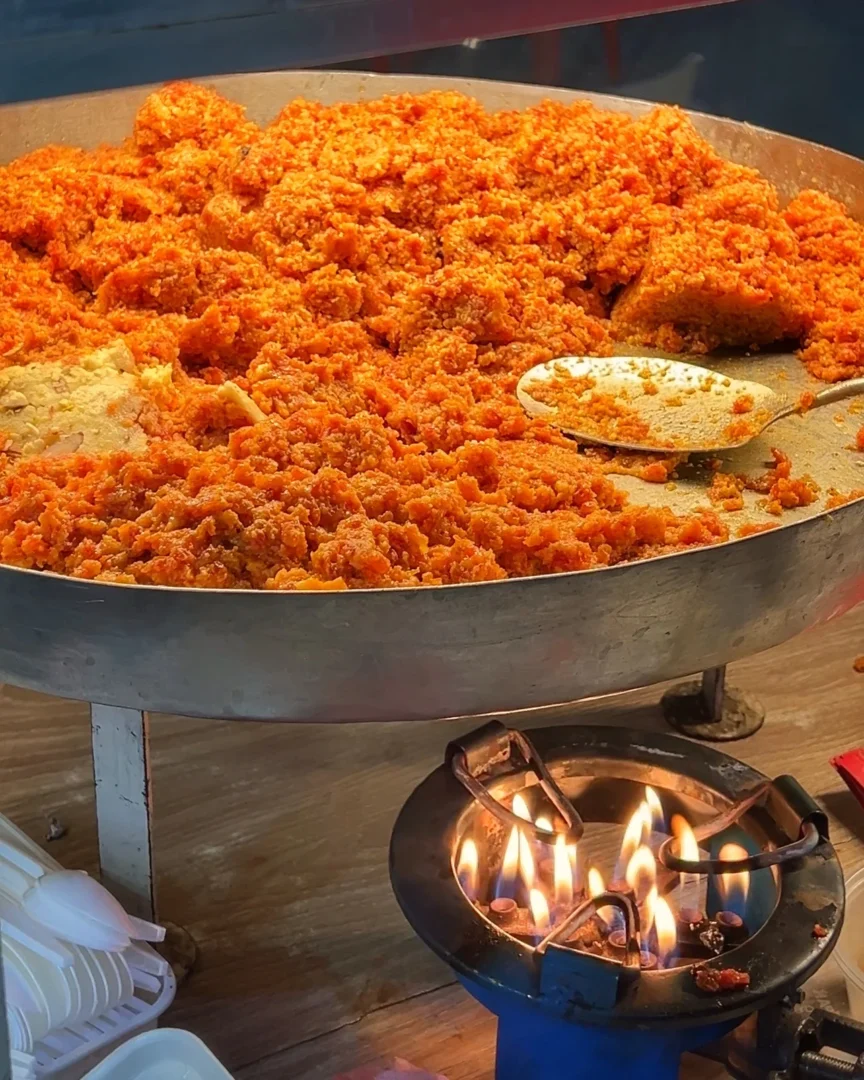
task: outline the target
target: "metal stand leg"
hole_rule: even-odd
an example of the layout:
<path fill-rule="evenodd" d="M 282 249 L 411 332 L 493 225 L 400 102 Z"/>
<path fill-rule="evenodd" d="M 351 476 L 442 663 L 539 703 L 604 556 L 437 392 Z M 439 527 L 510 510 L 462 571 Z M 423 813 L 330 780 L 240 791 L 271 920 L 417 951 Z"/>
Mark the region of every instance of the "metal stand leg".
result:
<path fill-rule="evenodd" d="M 92 704 L 91 709 L 91 727 L 100 865 L 103 883 L 132 915 L 154 922 L 155 910 L 151 832 L 151 793 L 149 759 L 149 716 L 137 710 Z"/>
<path fill-rule="evenodd" d="M 148 921 L 158 922 L 154 883 L 152 841 L 152 795 L 149 760 L 149 717 L 147 713 L 131 709 L 91 704 L 91 730 L 96 799 L 97 828 L 102 882 L 117 898 L 129 913 Z M 162 951 L 171 964 L 178 982 L 185 978 L 194 963 L 197 951 L 190 935 L 183 928 L 161 920 L 168 933 Z"/>
<path fill-rule="evenodd" d="M 708 741 L 731 741 L 744 738 L 755 733 L 764 724 L 765 712 L 761 703 L 726 685 L 726 665 L 703 671 L 701 681 L 683 683 L 672 688 L 663 695 L 661 705 L 665 719 L 674 727 L 688 736 Z"/>

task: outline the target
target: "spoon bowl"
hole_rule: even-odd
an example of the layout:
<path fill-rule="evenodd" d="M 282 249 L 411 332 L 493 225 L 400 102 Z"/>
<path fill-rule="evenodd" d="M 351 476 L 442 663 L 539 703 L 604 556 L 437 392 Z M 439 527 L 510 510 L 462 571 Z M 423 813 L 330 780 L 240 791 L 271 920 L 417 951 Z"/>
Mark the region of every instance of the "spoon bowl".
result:
<path fill-rule="evenodd" d="M 521 376 L 515 393 L 528 414 L 543 419 L 581 441 L 606 445 L 620 449 L 681 454 L 717 452 L 743 446 L 780 418 L 864 392 L 864 379 L 855 379 L 833 385 L 805 400 L 792 401 L 761 383 L 734 378 L 693 364 L 657 357 L 566 357 L 535 366 Z"/>
<path fill-rule="evenodd" d="M 106 951 L 122 951 L 128 947 L 133 939 L 159 941 L 164 939 L 164 928 L 130 917 L 115 898 L 97 881 L 80 871 L 55 870 L 43 875 L 23 896 L 23 910 L 32 919 L 50 928 L 59 938 L 87 948 Z"/>

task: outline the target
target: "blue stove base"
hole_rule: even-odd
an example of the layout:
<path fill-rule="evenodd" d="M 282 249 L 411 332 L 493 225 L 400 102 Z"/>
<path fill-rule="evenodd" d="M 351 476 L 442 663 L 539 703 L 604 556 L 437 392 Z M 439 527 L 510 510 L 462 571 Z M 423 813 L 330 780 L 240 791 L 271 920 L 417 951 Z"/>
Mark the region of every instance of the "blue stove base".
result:
<path fill-rule="evenodd" d="M 673 1031 L 658 1031 L 601 1027 L 575 1024 L 546 1014 L 537 1009 L 512 1003 L 510 994 L 482 989 L 462 979 L 468 992 L 498 1017 L 495 1080 L 678 1080 L 681 1054 L 704 1046 L 722 1037 L 740 1022 L 740 1018 L 717 1025 Z"/>

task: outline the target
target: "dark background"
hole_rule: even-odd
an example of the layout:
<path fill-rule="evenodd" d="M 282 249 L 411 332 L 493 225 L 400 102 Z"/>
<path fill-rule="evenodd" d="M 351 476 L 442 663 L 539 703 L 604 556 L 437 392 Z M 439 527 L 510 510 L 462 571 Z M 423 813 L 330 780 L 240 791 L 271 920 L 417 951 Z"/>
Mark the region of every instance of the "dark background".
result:
<path fill-rule="evenodd" d="M 861 102 L 864 85 L 864 0 L 739 0 L 731 3 L 627 20 L 605 26 L 572 27 L 554 34 L 480 42 L 474 49 L 458 46 L 332 66 L 479 76 L 630 93 L 746 120 L 818 141 L 864 156 Z M 10 101 L 187 76 L 268 68 L 311 66 L 305 57 L 313 46 L 302 37 L 310 0 L 259 0 L 124 0 L 0 0 L 0 101 Z M 321 56 L 321 40 L 313 44 Z"/>

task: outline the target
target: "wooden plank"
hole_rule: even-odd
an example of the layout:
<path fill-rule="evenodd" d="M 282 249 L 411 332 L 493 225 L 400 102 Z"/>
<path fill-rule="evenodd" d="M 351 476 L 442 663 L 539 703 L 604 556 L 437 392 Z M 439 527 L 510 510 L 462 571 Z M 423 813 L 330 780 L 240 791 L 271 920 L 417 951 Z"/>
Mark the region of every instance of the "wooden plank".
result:
<path fill-rule="evenodd" d="M 491 1076 L 492 1021 L 452 983 L 452 973 L 417 940 L 394 904 L 387 876 L 387 846 L 395 814 L 415 784 L 440 762 L 445 742 L 469 723 L 322 726 L 235 724 L 154 716 L 152 723 L 152 764 L 155 801 L 155 856 L 162 915 L 189 928 L 201 949 L 200 966 L 180 993 L 168 1021 L 197 1032 L 243 1080 L 324 1080 L 340 1069 L 396 1053 L 443 1072 L 452 1080 L 477 1080 Z M 730 669 L 730 683 L 760 696 L 768 711 L 765 726 L 755 737 L 726 749 L 769 774 L 791 771 L 830 813 L 838 851 L 848 874 L 864 863 L 864 814 L 829 765 L 830 756 L 863 741 L 860 725 L 864 678 L 852 671 L 852 659 L 864 650 L 864 607 L 848 616 Z M 40 841 L 53 814 L 61 818 L 69 833 L 47 848 L 66 865 L 93 870 L 97 866 L 87 707 L 8 688 L 0 693 L 0 790 L 3 810 Z M 658 709 L 659 687 L 578 706 L 578 720 L 665 731 Z M 819 1001 L 843 1000 L 837 968 L 829 961 L 815 986 Z M 685 1076 L 709 1080 L 708 1066 L 698 1061 Z M 563 707 L 542 722 L 564 723 L 574 712 Z"/>
<path fill-rule="evenodd" d="M 67 864 L 95 873 L 98 869 L 88 708 L 84 705 L 35 694 L 0 685 L 0 808 L 31 836 Z M 56 818 L 67 832 L 62 839 L 49 844 L 46 840 L 51 818 Z"/>
<path fill-rule="evenodd" d="M 283 1080 L 287 1077 L 309 1080 L 328 1080 L 338 1073 L 398 1056 L 414 1063 L 421 1062 L 430 1071 L 444 1074 L 450 1080 L 491 1080 L 496 1026 L 494 1018 L 458 985 L 451 985 L 393 1006 L 373 1011 L 354 1025 L 345 1026 L 326 1036 L 303 1043 L 287 1053 L 274 1056 L 236 1071 L 237 1080 Z"/>

